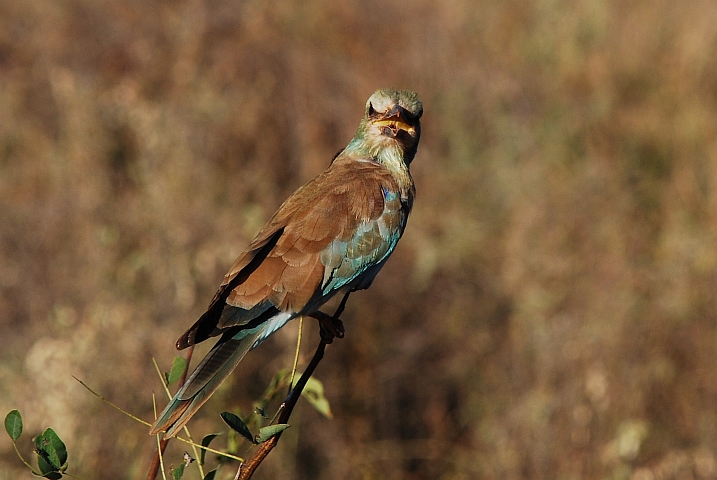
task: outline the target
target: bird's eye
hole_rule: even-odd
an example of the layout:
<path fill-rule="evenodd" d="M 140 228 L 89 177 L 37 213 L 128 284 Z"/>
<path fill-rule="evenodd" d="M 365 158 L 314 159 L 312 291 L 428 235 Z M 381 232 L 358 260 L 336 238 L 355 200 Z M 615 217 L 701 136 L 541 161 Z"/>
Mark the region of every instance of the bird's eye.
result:
<path fill-rule="evenodd" d="M 369 102 L 368 115 L 371 116 L 375 115 L 375 109 L 374 109 L 372 104 L 370 103 Z"/>

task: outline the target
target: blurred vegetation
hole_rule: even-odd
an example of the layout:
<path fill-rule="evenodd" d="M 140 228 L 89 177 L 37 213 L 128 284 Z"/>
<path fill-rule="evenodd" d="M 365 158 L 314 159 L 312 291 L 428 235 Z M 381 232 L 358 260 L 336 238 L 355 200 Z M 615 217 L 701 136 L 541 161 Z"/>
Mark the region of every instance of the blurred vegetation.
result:
<path fill-rule="evenodd" d="M 33 437 L 50 423 L 67 444 L 73 471 L 82 478 L 142 478 L 154 443 L 145 429 L 90 396 L 70 375 L 77 376 L 116 403 L 147 419 L 152 417 L 151 392 L 164 399 L 150 357 L 169 369 L 176 339 L 205 309 L 225 271 L 287 194 L 320 172 L 352 136 L 366 99 L 378 87 L 410 88 L 418 92 L 425 106 L 423 140 L 412 169 L 419 193 L 404 240 L 370 291 L 354 294 L 344 315 L 347 337 L 331 345 L 318 371 L 335 417 L 325 420 L 306 403 L 300 404 L 283 439 L 256 476 L 265 479 L 682 479 L 717 478 L 717 7 L 713 0 L 651 0 L 417 1 L 413 2 L 298 0 L 272 1 L 0 0 L 0 413 L 18 408 L 27 415 L 26 431 Z M 195 437 L 223 429 L 219 411 L 252 407 L 277 370 L 291 366 L 297 329 L 291 324 L 250 356 L 191 424 Z M 26 478 L 7 437 L 0 436 L 0 479 Z M 309 324 L 308 346 L 317 341 L 316 326 Z M 180 458 L 182 445 L 171 445 L 168 455 Z M 31 444 L 18 446 L 28 458 Z"/>

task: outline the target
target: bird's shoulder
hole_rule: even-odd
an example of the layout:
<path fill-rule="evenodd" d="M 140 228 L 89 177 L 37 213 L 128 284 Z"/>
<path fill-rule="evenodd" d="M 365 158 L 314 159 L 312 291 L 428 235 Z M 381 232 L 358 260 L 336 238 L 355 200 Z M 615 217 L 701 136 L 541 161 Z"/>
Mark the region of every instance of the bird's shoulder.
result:
<path fill-rule="evenodd" d="M 325 171 L 300 188 L 284 202 L 267 226 L 275 228 L 301 222 L 306 218 L 322 216 L 329 217 L 335 213 L 336 207 L 341 207 L 358 220 L 375 219 L 382 214 L 384 198 L 387 193 L 408 197 L 412 197 L 413 191 L 403 192 L 400 186 L 389 170 L 377 163 L 370 160 L 356 159 L 349 159 L 339 156 Z"/>
<path fill-rule="evenodd" d="M 360 224 L 373 221 L 384 215 L 388 203 L 392 203 L 401 196 L 400 187 L 389 171 L 375 162 L 355 160 L 345 160 L 339 157 L 329 168 L 299 189 L 285 201 L 266 226 L 260 237 L 264 237 L 280 228 L 284 231 L 272 253 L 281 256 L 287 249 L 291 248 L 318 253 L 336 238 L 343 238 L 354 233 Z"/>

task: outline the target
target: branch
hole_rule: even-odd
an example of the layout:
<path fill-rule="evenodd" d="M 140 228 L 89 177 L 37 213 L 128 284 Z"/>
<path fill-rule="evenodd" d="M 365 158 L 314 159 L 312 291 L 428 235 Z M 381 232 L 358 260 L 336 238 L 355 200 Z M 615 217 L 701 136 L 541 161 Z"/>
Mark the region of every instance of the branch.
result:
<path fill-rule="evenodd" d="M 323 357 L 327 342 L 322 338 L 311 361 L 295 386 L 289 393 L 284 402 L 283 407 L 278 419 L 278 423 L 283 424 L 287 423 L 296 404 L 308 380 L 312 375 L 318 364 Z M 240 465 L 234 480 L 249 480 L 257 468 L 273 448 L 277 445 L 282 431 L 265 442 L 261 443 L 257 448 L 252 456 L 244 463 Z"/>

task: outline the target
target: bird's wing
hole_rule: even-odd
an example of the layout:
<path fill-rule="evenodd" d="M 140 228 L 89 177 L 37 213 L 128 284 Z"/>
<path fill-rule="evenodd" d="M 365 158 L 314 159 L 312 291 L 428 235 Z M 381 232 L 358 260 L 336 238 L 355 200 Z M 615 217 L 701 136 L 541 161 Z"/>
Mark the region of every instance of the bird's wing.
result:
<path fill-rule="evenodd" d="M 338 289 L 350 284 L 356 289 L 368 286 L 378 270 L 375 266 L 383 261 L 394 248 L 403 230 L 408 212 L 397 191 L 397 187 L 389 172 L 373 162 L 346 162 L 336 161 L 323 173 L 288 198 L 244 253 L 234 263 L 206 313 L 178 340 L 177 345 L 181 348 L 223 333 L 228 329 L 240 326 L 250 328 L 280 312 L 290 312 L 297 315 L 318 307 Z M 358 284 L 359 276 L 364 282 Z"/>
<path fill-rule="evenodd" d="M 195 344 L 222 333 L 217 327 L 226 305 L 226 301 L 235 286 L 246 281 L 264 261 L 271 250 L 275 247 L 283 232 L 283 228 L 279 227 L 270 230 L 265 228 L 250 245 L 244 253 L 238 257 L 229 273 L 225 277 L 224 281 L 218 290 L 205 313 L 177 340 L 176 345 L 179 350 Z M 266 308 L 249 309 L 245 314 L 243 319 L 245 323 L 262 316 L 270 315 L 277 312 L 268 311 L 270 306 Z"/>
<path fill-rule="evenodd" d="M 272 306 L 283 312 L 305 313 L 317 307 L 338 289 L 354 281 L 370 268 L 380 262 L 392 251 L 402 232 L 408 212 L 403 205 L 395 182 L 388 171 L 373 162 L 337 162 L 287 200 L 266 227 L 270 229 L 283 228 L 283 233 L 262 263 L 246 281 L 235 287 L 227 298 L 227 304 L 245 311 Z M 227 328 L 246 320 L 224 315 L 219 324 L 219 328 Z"/>

